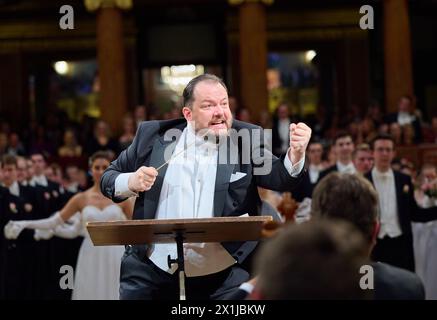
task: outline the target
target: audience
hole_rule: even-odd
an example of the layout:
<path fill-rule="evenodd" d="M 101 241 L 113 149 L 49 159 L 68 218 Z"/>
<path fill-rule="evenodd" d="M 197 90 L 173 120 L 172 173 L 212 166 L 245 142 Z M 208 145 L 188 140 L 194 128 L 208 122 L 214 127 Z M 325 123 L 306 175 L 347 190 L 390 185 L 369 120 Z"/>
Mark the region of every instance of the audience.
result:
<path fill-rule="evenodd" d="M 404 174 L 391 168 L 391 164 L 394 158 L 395 152 L 395 144 L 393 138 L 387 135 L 378 135 L 372 142 L 371 147 L 373 152 L 374 162 L 374 168 L 365 176 L 374 186 L 378 193 L 379 197 L 380 220 L 381 224 L 378 234 L 378 240 L 373 252 L 373 258 L 379 261 L 383 261 L 393 265 L 413 271 L 415 266 L 414 261 L 412 230 L 411 221 L 418 221 L 423 222 L 437 219 L 437 207 L 425 209 L 418 207 L 414 197 L 414 191 L 411 178 Z"/>
<path fill-rule="evenodd" d="M 373 155 L 370 146 L 367 144 L 361 144 L 356 147 L 356 148 L 353 153 L 353 162 L 356 169 L 358 173 L 365 175 L 366 174 L 372 169 L 373 165 Z"/>
<path fill-rule="evenodd" d="M 398 112 L 384 116 L 379 105 L 373 102 L 366 111 L 354 110 L 343 117 L 339 113 L 331 120 L 323 118 L 314 122 L 320 139 L 311 142 L 308 147 L 306 165 L 308 173 L 304 177 L 299 189 L 290 196 L 298 204 L 312 197 L 312 216 L 319 218 L 333 218 L 346 220 L 354 225 L 364 236 L 366 254 L 356 255 L 350 253 L 358 247 L 352 242 L 348 248 L 344 242 L 355 238 L 355 233 L 349 227 L 335 221 L 334 227 L 329 223 L 317 221 L 285 229 L 262 250 L 256 265 L 259 271 L 259 280 L 251 297 L 267 299 L 343 298 L 350 291 L 350 298 L 369 298 L 369 292 L 356 292 L 350 281 L 353 277 L 349 270 L 357 267 L 354 260 L 365 264 L 370 255 L 375 261 L 369 263 L 373 267 L 375 279 L 374 299 L 424 299 L 423 286 L 417 276 L 406 270 L 414 270 L 411 221 L 427 222 L 437 219 L 437 171 L 435 162 L 418 168 L 416 158 L 404 151 L 395 161 L 395 148 L 402 147 L 415 148 L 418 142 L 437 143 L 437 117 L 433 117 L 429 124 L 423 123 L 418 112 L 414 111 L 412 97 L 404 96 L 399 99 Z M 16 155 L 16 181 L 21 186 L 50 186 L 52 181 L 58 183 L 53 187 L 71 194 L 87 189 L 91 179 L 79 163 L 64 163 L 58 160 L 63 157 L 85 157 L 96 150 L 111 150 L 113 155 L 128 147 L 134 138 L 136 124 L 147 119 L 159 119 L 163 117 L 155 110 L 148 110 L 143 106 L 136 106 L 134 116 L 127 114 L 122 120 L 123 131 L 117 140 L 112 139 L 109 126 L 101 119 L 90 119 L 89 125 L 95 124 L 92 136 L 85 125 L 70 122 L 54 114 L 44 123 L 31 123 L 22 133 L 0 119 L 0 155 Z M 288 130 L 290 123 L 300 121 L 295 117 L 291 117 L 287 104 L 282 104 L 277 108 L 273 123 L 268 112 L 261 113 L 259 125 L 267 129 L 272 128 L 272 136 L 267 135 L 268 139 L 273 140 L 273 151 L 280 156 L 288 147 Z M 278 269 L 304 276 L 316 274 L 321 263 L 310 264 L 328 257 L 327 263 L 333 266 L 344 263 L 345 280 L 337 286 L 328 277 L 336 278 L 334 272 L 324 268 L 306 284 L 293 277 L 287 277 L 283 283 L 276 283 L 279 275 L 273 275 L 274 267 L 267 271 L 268 266 L 276 265 L 281 252 L 286 257 L 283 264 L 278 263 Z M 283 220 L 279 212 L 286 196 L 270 190 L 259 189 L 262 200 L 261 213 L 271 215 L 278 221 Z M 249 110 L 239 109 L 237 118 L 244 121 L 251 121 Z M 170 119 L 180 116 L 180 109 L 174 108 L 166 115 Z M 369 188 L 369 183 L 363 181 L 363 175 L 375 185 L 376 193 Z M 7 178 L 0 169 L 0 185 L 7 183 Z M 311 249 L 315 253 L 311 256 L 303 255 L 303 249 Z M 230 104 L 237 110 L 236 98 L 230 97 Z M 320 247 L 322 240 L 332 245 L 328 248 Z M 297 265 L 293 263 L 300 254 L 302 258 Z M 377 193 L 381 201 L 375 205 Z M 29 155 L 37 152 L 30 161 Z M 345 230 L 350 230 L 350 235 L 345 235 Z M 332 296 L 327 295 L 328 290 L 332 291 Z M 416 173 L 420 168 L 420 174 L 416 177 Z"/>
<path fill-rule="evenodd" d="M 268 240 L 261 249 L 255 261 L 255 269 L 258 276 L 255 288 L 250 297 L 252 299 L 281 300 L 310 300 L 327 299 L 331 300 L 340 299 L 353 300 L 371 298 L 371 292 L 360 288 L 360 267 L 368 263 L 363 254 L 364 244 L 362 236 L 349 224 L 339 221 L 334 222 L 322 221 L 306 222 L 300 225 L 287 225 L 273 238 Z"/>
<path fill-rule="evenodd" d="M 380 223 L 378 219 L 378 194 L 369 182 L 362 175 L 349 174 L 331 173 L 318 184 L 313 193 L 312 208 L 311 212 L 313 219 L 324 219 L 324 218 L 345 220 L 353 224 L 361 232 L 364 237 L 366 245 L 366 256 L 370 256 L 377 239 L 378 231 L 380 227 Z M 376 261 L 371 263 L 374 274 L 374 299 L 378 300 L 387 299 L 391 300 L 396 299 L 419 299 L 423 300 L 425 296 L 424 288 L 422 283 L 418 276 L 411 272 L 388 264 Z"/>

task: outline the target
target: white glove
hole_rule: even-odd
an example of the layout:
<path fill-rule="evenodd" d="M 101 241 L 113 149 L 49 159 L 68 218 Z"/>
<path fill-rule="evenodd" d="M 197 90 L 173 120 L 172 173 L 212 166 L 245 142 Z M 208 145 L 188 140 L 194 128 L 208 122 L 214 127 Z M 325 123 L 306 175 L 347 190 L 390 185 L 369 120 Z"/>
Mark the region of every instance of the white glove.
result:
<path fill-rule="evenodd" d="M 13 221 L 11 220 L 5 225 L 4 230 L 4 235 L 6 239 L 17 239 L 20 234 L 25 227 L 26 229 L 26 221 Z"/>
<path fill-rule="evenodd" d="M 44 230 L 46 229 L 35 229 L 34 235 L 34 239 L 37 241 L 42 240 L 47 240 L 52 238 L 54 234 L 54 232 L 50 229 Z"/>
<path fill-rule="evenodd" d="M 69 224 L 65 223 L 61 225 L 56 226 L 54 230 L 54 235 L 55 235 L 62 238 L 69 239 L 73 239 L 81 235 L 82 235 L 82 224 L 80 219 L 75 219 L 73 223 L 74 224 Z"/>
<path fill-rule="evenodd" d="M 4 227 L 4 234 L 7 239 L 16 239 L 24 228 L 33 229 L 54 229 L 58 225 L 63 224 L 64 222 L 59 213 L 60 212 L 56 212 L 55 214 L 50 217 L 45 219 L 35 220 L 8 221 L 10 222 Z"/>

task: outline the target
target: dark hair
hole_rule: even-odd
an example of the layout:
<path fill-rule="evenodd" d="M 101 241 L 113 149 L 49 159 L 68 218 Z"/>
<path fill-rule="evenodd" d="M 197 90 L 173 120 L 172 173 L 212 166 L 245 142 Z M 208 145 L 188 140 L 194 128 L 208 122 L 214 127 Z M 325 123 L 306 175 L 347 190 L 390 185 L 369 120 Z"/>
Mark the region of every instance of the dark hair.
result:
<path fill-rule="evenodd" d="M 324 221 L 310 221 L 299 225 L 293 224 L 286 226 L 273 238 L 268 240 L 262 247 L 255 259 L 256 272 L 259 276 L 257 284 L 261 297 L 268 300 L 309 299 L 363 299 L 368 298 L 369 290 L 362 290 L 359 285 L 360 279 L 359 268 L 368 261 L 364 254 L 364 244 L 362 236 L 353 226 L 343 221 Z"/>
<path fill-rule="evenodd" d="M 17 167 L 17 159 L 16 157 L 12 155 L 6 154 L 0 160 L 1 160 L 0 162 L 1 168 L 4 168 L 5 165 L 15 165 L 13 166 Z"/>
<path fill-rule="evenodd" d="M 183 106 L 187 106 L 187 107 L 191 108 L 194 100 L 194 91 L 197 84 L 204 81 L 219 83 L 220 84 L 225 88 L 226 92 L 228 92 L 228 90 L 225 84 L 222 79 L 214 75 L 210 74 L 203 74 L 194 78 L 188 83 L 183 92 Z"/>
<path fill-rule="evenodd" d="M 31 159 L 32 157 L 37 155 L 41 155 L 46 163 L 47 161 L 47 156 L 42 152 L 32 152 L 29 157 L 31 161 Z"/>
<path fill-rule="evenodd" d="M 334 138 L 333 143 L 334 144 L 336 144 L 337 140 L 342 139 L 340 138 L 350 137 L 353 142 L 353 138 L 352 136 L 349 132 L 345 131 L 341 131 L 337 133 Z"/>
<path fill-rule="evenodd" d="M 391 135 L 387 134 L 378 134 L 372 139 L 370 145 L 371 145 L 371 149 L 374 150 L 374 146 L 376 141 L 381 140 L 389 140 L 393 143 L 393 147 L 395 147 L 396 146 L 395 141 Z"/>
<path fill-rule="evenodd" d="M 311 207 L 311 214 L 315 217 L 326 217 L 346 220 L 358 228 L 363 234 L 366 240 L 371 244 L 378 212 L 378 197 L 377 193 L 369 181 L 359 175 L 334 172 L 329 174 L 320 181 L 314 189 Z"/>
<path fill-rule="evenodd" d="M 109 152 L 103 151 L 98 151 L 91 155 L 91 156 L 89 159 L 89 164 L 90 168 L 92 164 L 96 159 L 104 159 L 111 163 L 112 159 L 112 158 Z"/>
<path fill-rule="evenodd" d="M 323 144 L 321 140 L 317 138 L 311 138 L 309 142 L 309 146 L 311 144 L 321 144 L 323 147 Z"/>

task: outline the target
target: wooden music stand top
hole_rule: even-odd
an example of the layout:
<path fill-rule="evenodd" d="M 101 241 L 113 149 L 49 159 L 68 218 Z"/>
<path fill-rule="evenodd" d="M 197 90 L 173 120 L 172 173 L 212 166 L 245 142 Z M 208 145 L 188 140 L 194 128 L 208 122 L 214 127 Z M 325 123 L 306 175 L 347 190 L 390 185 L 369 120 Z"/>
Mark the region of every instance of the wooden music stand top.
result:
<path fill-rule="evenodd" d="M 175 243 L 175 234 L 182 234 L 185 242 L 197 243 L 195 242 L 211 242 L 244 241 L 260 239 L 264 223 L 272 220 L 272 216 L 251 216 L 247 217 L 221 217 L 189 219 L 169 219 L 157 220 L 153 219 L 120 221 L 92 222 L 87 223 L 87 228 L 93 244 L 97 246 L 110 245 L 145 244 L 148 243 Z"/>

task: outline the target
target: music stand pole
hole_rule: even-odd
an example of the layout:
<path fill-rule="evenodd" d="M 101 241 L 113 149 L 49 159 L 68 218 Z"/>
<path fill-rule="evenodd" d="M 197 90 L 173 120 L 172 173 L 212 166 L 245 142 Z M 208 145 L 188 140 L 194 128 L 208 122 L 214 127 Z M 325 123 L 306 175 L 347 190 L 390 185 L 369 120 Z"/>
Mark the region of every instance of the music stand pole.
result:
<path fill-rule="evenodd" d="M 179 288 L 179 292 L 180 300 L 186 300 L 185 285 L 185 274 L 184 259 L 183 244 L 184 238 L 182 229 L 178 231 L 176 231 L 175 239 L 177 246 L 177 258 L 175 259 L 171 259 L 170 255 L 168 255 L 168 264 L 170 269 L 173 263 L 177 263 L 178 267 Z"/>

